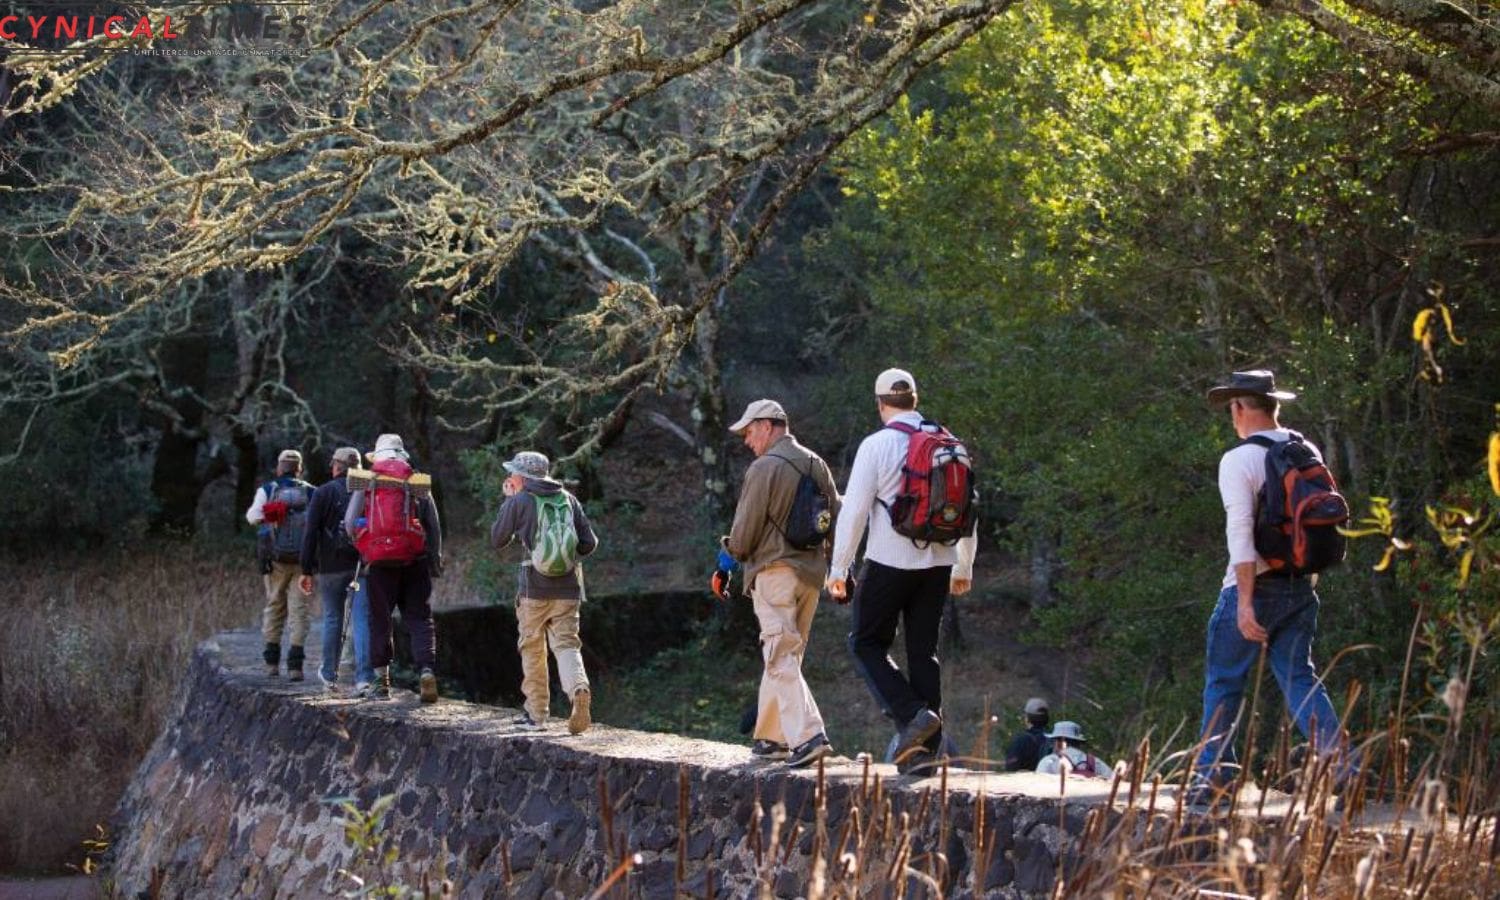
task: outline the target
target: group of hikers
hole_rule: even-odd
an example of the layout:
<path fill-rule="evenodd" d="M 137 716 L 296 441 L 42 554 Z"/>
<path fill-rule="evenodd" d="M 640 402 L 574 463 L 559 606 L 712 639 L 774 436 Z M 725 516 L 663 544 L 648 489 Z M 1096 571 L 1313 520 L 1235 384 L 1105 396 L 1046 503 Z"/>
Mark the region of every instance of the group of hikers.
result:
<path fill-rule="evenodd" d="M 763 667 L 754 717 L 751 757 L 802 768 L 833 752 L 825 724 L 801 669 L 820 595 L 853 607 L 848 646 L 857 670 L 896 731 L 887 755 L 904 774 L 926 772 L 954 746 L 944 732 L 939 632 L 945 602 L 972 588 L 978 506 L 972 458 L 961 440 L 919 412 L 916 378 L 891 367 L 874 380 L 874 402 L 881 427 L 861 440 L 842 493 L 825 461 L 793 437 L 785 409 L 771 398 L 753 401 L 729 428 L 756 456 L 745 474 L 730 532 L 720 539 L 710 590 L 726 600 L 736 574 L 757 615 Z M 1203 713 L 1193 787 L 1194 802 L 1217 802 L 1235 778 L 1234 737 L 1248 675 L 1263 647 L 1293 718 L 1317 753 L 1340 753 L 1340 778 L 1358 767 L 1310 654 L 1318 608 L 1316 573 L 1341 558 L 1339 495 L 1315 445 L 1279 424 L 1279 404 L 1296 396 L 1277 389 L 1271 371 L 1235 372 L 1208 392 L 1209 403 L 1228 410 L 1238 441 L 1220 460 L 1219 477 L 1229 563 L 1208 628 Z M 263 618 L 267 675 L 280 676 L 282 630 L 287 631 L 286 677 L 302 680 L 309 597 L 316 586 L 323 605 L 322 683 L 336 691 L 348 595 L 356 696 L 389 697 L 392 610 L 399 610 L 410 635 L 422 702 L 438 700 L 430 590 L 442 570 L 442 534 L 427 475 L 415 473 L 398 434 L 380 435 L 364 469 L 355 447 L 334 451 L 329 481 L 315 489 L 301 478 L 302 454 L 287 449 L 278 456 L 276 477 L 258 490 L 246 518 L 260 529 L 266 600 Z M 581 562 L 599 543 L 582 505 L 551 473 L 546 455 L 524 450 L 505 463 L 504 497 L 491 528 L 490 545 L 498 550 L 518 540 L 525 549 L 516 603 L 525 705 L 517 725 L 540 729 L 550 718 L 548 649 L 571 707 L 567 730 L 578 735 L 591 725 L 591 691 L 581 654 L 579 607 L 585 593 Z M 1048 705 L 1036 697 L 1024 709 L 1029 729 L 1008 747 L 1006 769 L 1109 775 L 1085 749 L 1082 729 L 1069 720 L 1047 729 Z M 889 656 L 899 627 L 905 643 L 905 672 Z M 865 552 L 857 581 L 853 570 L 862 540 Z"/>

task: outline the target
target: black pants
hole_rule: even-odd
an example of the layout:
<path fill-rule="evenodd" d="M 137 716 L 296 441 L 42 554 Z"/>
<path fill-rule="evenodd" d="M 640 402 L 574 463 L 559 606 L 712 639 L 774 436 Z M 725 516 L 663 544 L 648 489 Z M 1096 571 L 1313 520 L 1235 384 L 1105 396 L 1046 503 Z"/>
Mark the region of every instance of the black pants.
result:
<path fill-rule="evenodd" d="M 393 654 L 392 629 L 392 610 L 399 609 L 409 636 L 415 664 L 418 669 L 436 668 L 436 641 L 433 617 L 429 602 L 432 586 L 429 568 L 425 559 L 408 565 L 370 568 L 365 582 L 370 604 L 371 665 L 377 668 L 389 665 Z"/>
<path fill-rule="evenodd" d="M 950 587 L 951 565 L 915 570 L 905 570 L 867 561 L 853 601 L 853 629 L 848 638 L 848 646 L 877 701 L 900 729 L 924 708 L 941 713 L 941 669 L 936 653 L 943 607 Z M 903 628 L 909 675 L 903 675 L 889 655 L 899 623 Z"/>

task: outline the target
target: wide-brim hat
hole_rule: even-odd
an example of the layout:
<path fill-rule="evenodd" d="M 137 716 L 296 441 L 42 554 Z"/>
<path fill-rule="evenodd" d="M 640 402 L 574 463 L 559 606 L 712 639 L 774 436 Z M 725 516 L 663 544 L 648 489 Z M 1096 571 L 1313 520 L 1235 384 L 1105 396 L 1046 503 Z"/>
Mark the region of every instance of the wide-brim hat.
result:
<path fill-rule="evenodd" d="M 522 451 L 510 460 L 503 463 L 503 467 L 508 473 L 520 475 L 525 478 L 539 481 L 556 483 L 550 476 L 550 460 L 544 454 L 534 451 Z"/>
<path fill-rule="evenodd" d="M 736 434 L 740 434 L 753 422 L 760 419 L 764 419 L 783 422 L 787 422 L 787 416 L 783 408 L 778 402 L 768 399 L 759 399 L 748 404 L 743 414 L 736 422 L 729 426 L 729 431 Z"/>
<path fill-rule="evenodd" d="M 374 449 L 368 456 L 373 461 L 379 461 L 392 459 L 409 460 L 409 455 L 405 450 L 402 438 L 398 434 L 389 433 L 378 436 Z"/>
<path fill-rule="evenodd" d="M 1236 397 L 1253 395 L 1265 397 L 1279 401 L 1291 401 L 1298 397 L 1295 393 L 1276 389 L 1274 374 L 1269 370 L 1233 371 L 1228 379 L 1210 389 L 1207 394 L 1207 400 L 1211 405 L 1218 406 L 1225 404 Z"/>
<path fill-rule="evenodd" d="M 1073 721 L 1058 721 L 1052 729 L 1043 736 L 1048 740 L 1063 738 L 1078 744 L 1087 743 L 1080 726 Z"/>

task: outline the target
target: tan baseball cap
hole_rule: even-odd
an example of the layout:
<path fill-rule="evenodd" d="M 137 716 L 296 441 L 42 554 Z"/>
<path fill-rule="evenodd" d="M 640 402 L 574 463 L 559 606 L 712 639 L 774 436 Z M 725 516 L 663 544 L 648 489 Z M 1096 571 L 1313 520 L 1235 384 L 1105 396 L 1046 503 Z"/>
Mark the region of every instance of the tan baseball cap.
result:
<path fill-rule="evenodd" d="M 292 449 L 285 449 L 280 452 L 277 462 L 295 462 L 300 466 L 303 461 L 303 457 L 299 450 Z"/>
<path fill-rule="evenodd" d="M 729 427 L 729 431 L 736 434 L 741 434 L 754 421 L 760 419 L 767 419 L 780 421 L 784 423 L 788 420 L 783 408 L 778 402 L 768 399 L 760 399 L 750 402 L 739 420 Z"/>

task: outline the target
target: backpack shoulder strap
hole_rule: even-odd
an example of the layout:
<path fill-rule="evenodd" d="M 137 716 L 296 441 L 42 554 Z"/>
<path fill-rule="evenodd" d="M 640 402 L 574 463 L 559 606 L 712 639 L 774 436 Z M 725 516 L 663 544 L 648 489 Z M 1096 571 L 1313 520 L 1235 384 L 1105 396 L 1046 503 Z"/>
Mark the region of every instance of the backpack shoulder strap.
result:
<path fill-rule="evenodd" d="M 910 425 L 904 422 L 891 421 L 886 423 L 883 427 L 894 430 L 909 435 L 915 434 L 921 428 Z"/>
<path fill-rule="evenodd" d="M 1274 447 L 1279 442 L 1264 435 L 1258 434 L 1254 434 L 1238 442 L 1235 446 L 1237 447 L 1249 444 L 1260 446 L 1268 450 Z"/>
<path fill-rule="evenodd" d="M 791 467 L 801 475 L 806 476 L 811 474 L 811 459 L 808 460 L 809 466 L 808 471 L 805 472 L 797 466 L 795 461 L 783 455 L 772 453 L 766 453 L 765 456 L 773 457 L 782 461 Z"/>

